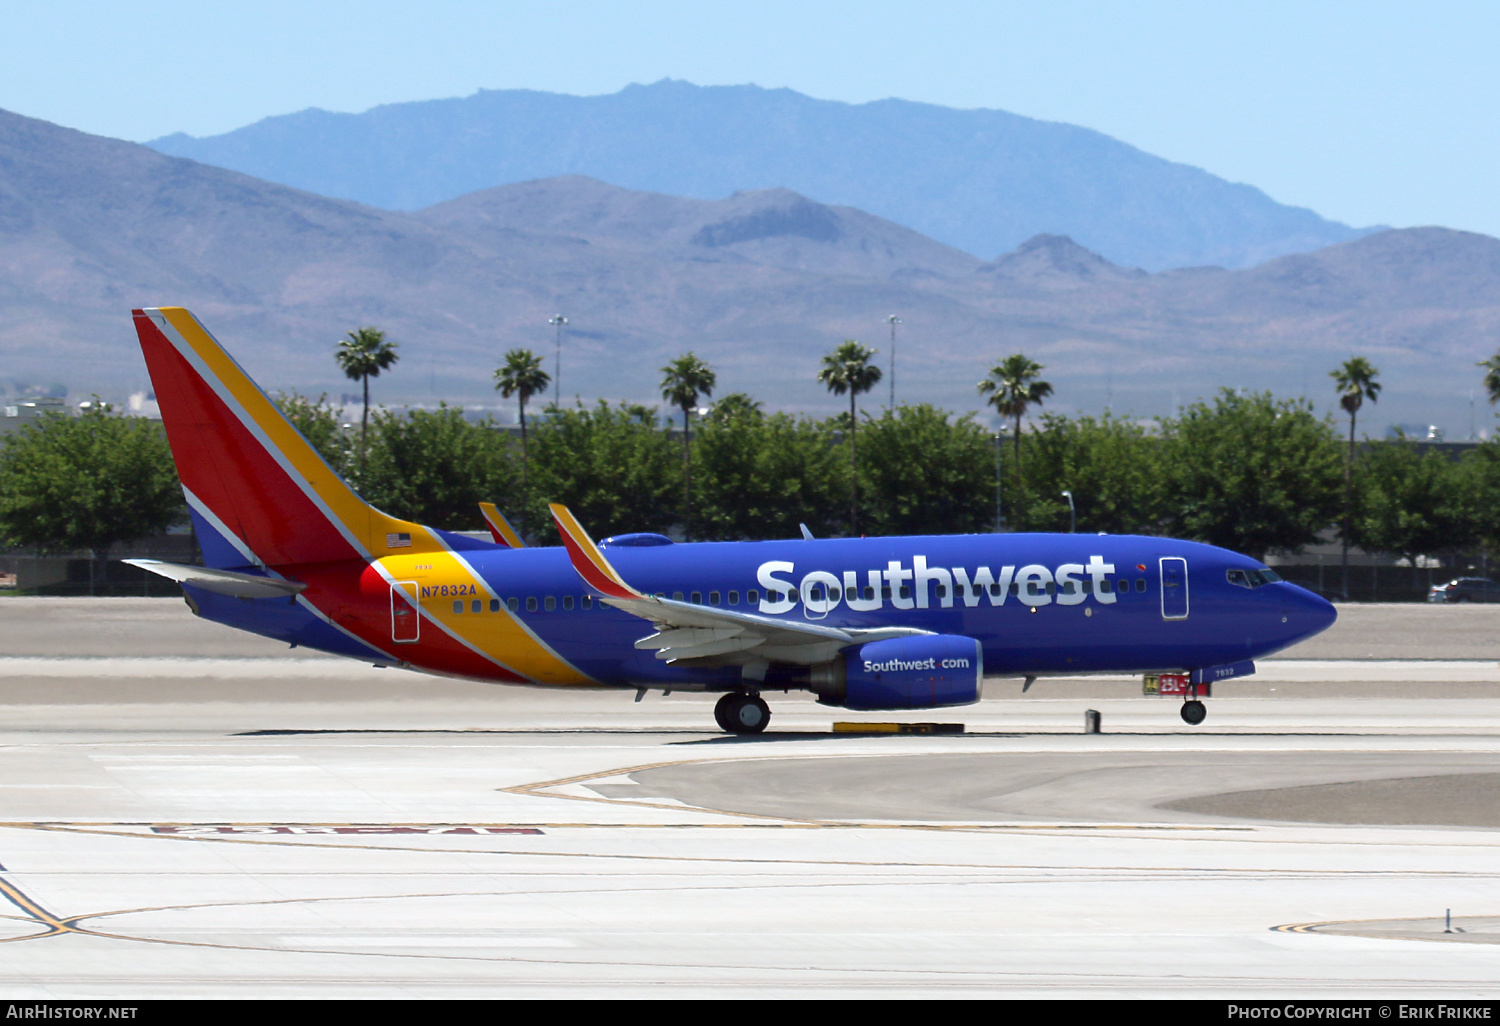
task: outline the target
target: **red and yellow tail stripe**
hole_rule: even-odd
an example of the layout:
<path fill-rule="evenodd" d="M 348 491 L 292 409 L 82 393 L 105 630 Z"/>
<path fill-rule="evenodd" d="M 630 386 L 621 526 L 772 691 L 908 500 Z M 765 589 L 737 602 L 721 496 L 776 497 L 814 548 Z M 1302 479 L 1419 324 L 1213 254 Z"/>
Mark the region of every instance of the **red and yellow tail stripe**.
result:
<path fill-rule="evenodd" d="M 576 571 L 588 586 L 607 597 L 620 598 L 644 598 L 645 596 L 628 585 L 613 567 L 571 512 L 563 505 L 554 503 L 549 506 L 571 561 Z"/>
<path fill-rule="evenodd" d="M 266 566 L 355 558 L 375 558 L 403 550 L 431 550 L 444 548 L 424 527 L 386 515 L 365 503 L 343 482 L 197 319 L 182 307 L 135 310 L 135 322 L 154 388 L 161 402 L 163 420 L 184 486 Z"/>
<path fill-rule="evenodd" d="M 498 544 L 515 549 L 524 548 L 524 543 L 494 503 L 480 502 L 479 507 L 494 540 Z"/>

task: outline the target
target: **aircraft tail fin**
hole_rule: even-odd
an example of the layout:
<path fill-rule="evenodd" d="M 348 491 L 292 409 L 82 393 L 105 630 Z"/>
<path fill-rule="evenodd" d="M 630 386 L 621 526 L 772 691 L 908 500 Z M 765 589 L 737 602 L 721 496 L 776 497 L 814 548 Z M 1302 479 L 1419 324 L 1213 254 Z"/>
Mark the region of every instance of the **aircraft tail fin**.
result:
<path fill-rule="evenodd" d="M 177 306 L 134 310 L 135 324 L 204 559 L 209 567 L 271 566 L 380 557 L 398 551 L 434 551 L 446 547 L 435 531 L 382 513 L 357 496 L 190 312 Z"/>
<path fill-rule="evenodd" d="M 495 504 L 487 502 L 480 502 L 479 506 L 495 544 L 515 549 L 524 548 L 524 542 Z"/>

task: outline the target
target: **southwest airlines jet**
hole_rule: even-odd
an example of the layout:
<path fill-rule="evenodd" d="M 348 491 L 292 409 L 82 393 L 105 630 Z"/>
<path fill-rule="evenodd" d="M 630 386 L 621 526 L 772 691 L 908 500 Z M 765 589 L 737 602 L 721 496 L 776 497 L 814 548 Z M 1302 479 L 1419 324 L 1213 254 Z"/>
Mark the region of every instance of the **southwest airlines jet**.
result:
<path fill-rule="evenodd" d="M 807 690 L 827 705 L 858 710 L 915 710 L 976 703 L 986 675 L 1026 678 L 1103 673 L 1179 674 L 1186 722 L 1201 723 L 1211 682 L 1254 672 L 1253 660 L 1326 629 L 1336 619 L 1332 605 L 1249 558 L 1210 545 L 1152 537 L 1066 534 L 999 534 L 679 544 L 654 533 L 617 536 L 596 544 L 564 506 L 551 507 L 563 547 L 525 547 L 493 505 L 482 503 L 493 541 L 391 518 L 362 500 L 323 460 L 205 328 L 184 308 L 135 310 L 135 323 L 205 564 L 195 568 L 139 559 L 131 562 L 179 582 L 194 614 L 243 630 L 380 665 L 503 684 L 721 693 L 714 716 L 726 732 L 757 734 L 769 721 L 765 692 Z"/>

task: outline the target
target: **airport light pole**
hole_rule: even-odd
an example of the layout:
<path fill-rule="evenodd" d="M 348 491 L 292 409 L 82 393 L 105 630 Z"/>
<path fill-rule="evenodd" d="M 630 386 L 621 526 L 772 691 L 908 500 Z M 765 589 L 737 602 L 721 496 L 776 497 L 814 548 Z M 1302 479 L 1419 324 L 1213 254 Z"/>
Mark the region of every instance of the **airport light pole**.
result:
<path fill-rule="evenodd" d="M 555 388 L 554 405 L 560 407 L 560 360 L 562 328 L 570 322 L 561 314 L 559 313 L 549 319 L 548 323 L 556 327 L 556 348 L 554 382 Z"/>
<path fill-rule="evenodd" d="M 890 409 L 894 414 L 895 406 L 896 352 L 896 326 L 904 322 L 894 313 L 885 318 L 891 329 L 891 360 L 890 383 Z"/>
<path fill-rule="evenodd" d="M 1069 533 L 1076 533 L 1076 515 L 1072 491 L 1064 490 L 1060 494 L 1068 499 L 1070 514 L 1070 529 Z"/>

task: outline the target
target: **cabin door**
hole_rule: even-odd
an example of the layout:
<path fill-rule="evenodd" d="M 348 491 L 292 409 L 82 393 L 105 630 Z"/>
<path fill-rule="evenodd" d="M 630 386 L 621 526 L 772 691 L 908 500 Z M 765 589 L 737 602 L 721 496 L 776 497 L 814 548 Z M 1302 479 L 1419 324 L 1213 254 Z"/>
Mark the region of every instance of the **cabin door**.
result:
<path fill-rule="evenodd" d="M 420 633 L 420 616 L 418 602 L 418 584 L 414 581 L 399 581 L 392 584 L 390 592 L 392 641 L 396 643 L 414 643 L 419 641 Z"/>
<path fill-rule="evenodd" d="M 1189 613 L 1188 579 L 1186 560 L 1180 557 L 1163 557 L 1159 559 L 1162 617 L 1167 620 L 1187 619 Z"/>

